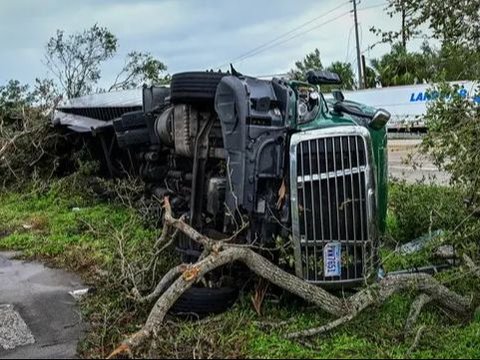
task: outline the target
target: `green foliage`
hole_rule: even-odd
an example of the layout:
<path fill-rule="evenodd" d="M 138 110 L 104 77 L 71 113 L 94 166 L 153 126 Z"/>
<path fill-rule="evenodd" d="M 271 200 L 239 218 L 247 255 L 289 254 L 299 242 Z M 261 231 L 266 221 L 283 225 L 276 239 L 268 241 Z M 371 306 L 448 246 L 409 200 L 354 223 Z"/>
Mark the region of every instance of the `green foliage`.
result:
<path fill-rule="evenodd" d="M 397 31 L 384 31 L 375 27 L 371 27 L 370 31 L 381 37 L 381 41 L 385 43 L 390 43 L 401 42 L 403 48 L 406 48 L 407 42 L 415 36 L 419 36 L 420 32 L 418 28 L 420 21 L 418 12 L 422 4 L 422 0 L 389 0 L 385 10 L 387 15 L 391 18 L 398 14 L 401 18 L 401 28 Z"/>
<path fill-rule="evenodd" d="M 441 229 L 446 231 L 455 229 L 458 224 L 468 216 L 468 212 L 463 203 L 463 192 L 456 188 L 447 187 L 436 185 L 419 184 L 413 185 L 402 182 L 397 183 L 390 183 L 389 190 L 389 203 L 387 227 L 387 231 L 389 235 L 394 243 L 405 243 L 430 232 Z"/>
<path fill-rule="evenodd" d="M 434 49 L 426 43 L 422 46 L 422 54 L 427 65 L 426 71 L 428 75 L 427 79 L 436 82 L 462 80 L 477 80 L 480 76 L 480 68 L 478 65 L 480 62 L 480 51 L 473 51 L 467 47 L 457 44 L 444 43 L 439 49 Z"/>
<path fill-rule="evenodd" d="M 53 81 L 48 79 L 36 79 L 33 89 L 15 80 L 10 80 L 7 84 L 0 86 L 0 190 L 10 187 L 20 188 L 24 185 L 34 181 L 44 182 L 56 176 L 64 176 L 79 170 L 85 162 L 91 160 L 92 153 L 86 149 L 85 144 L 88 140 L 77 134 L 53 127 L 50 118 L 52 107 L 58 99 Z"/>
<path fill-rule="evenodd" d="M 306 73 L 310 70 L 323 70 L 324 68 L 321 59 L 320 51 L 317 49 L 306 55 L 303 60 L 295 62 L 295 68 L 291 69 L 288 76 L 292 79 L 302 81 L 306 81 Z M 350 90 L 355 87 L 355 79 L 351 64 L 338 61 L 336 61 L 325 69 L 338 74 L 342 80 L 342 84 L 339 86 L 322 86 L 322 91 L 329 92 L 334 88 L 338 88 Z"/>
<path fill-rule="evenodd" d="M 413 341 L 412 337 L 405 337 L 404 328 L 412 297 L 396 295 L 373 311 L 363 313 L 356 319 L 330 333 L 300 341 L 286 340 L 283 335 L 290 332 L 322 325 L 332 320 L 330 316 L 320 311 L 307 306 L 287 295 L 282 295 L 280 302 L 267 299 L 264 304 L 263 316 L 259 317 L 252 309 L 248 296 L 243 297 L 232 310 L 209 321 L 200 322 L 184 321 L 180 319 L 165 325 L 155 341 L 156 347 L 148 353 L 148 357 L 172 357 L 191 358 L 194 354 L 219 358 L 272 358 L 276 359 L 295 358 L 379 358 L 459 358 L 463 356 L 467 358 L 475 358 L 480 355 L 478 334 L 480 330 L 480 325 L 477 321 L 467 325 L 457 324 L 452 326 L 449 318 L 428 305 L 418 321 L 426 326 L 417 348 L 410 352 L 410 348 Z M 265 324 L 279 323 L 283 321 L 285 325 L 272 327 Z"/>
<path fill-rule="evenodd" d="M 0 86 L 0 118 L 3 124 L 12 122 L 21 117 L 24 108 L 31 105 L 34 99 L 33 94 L 28 91 L 29 87 L 28 85 L 23 85 L 17 80 L 11 80 L 6 84 Z"/>
<path fill-rule="evenodd" d="M 44 113 L 46 101 L 42 101 L 38 88 L 30 92 L 28 85 L 23 85 L 13 79 L 4 86 L 0 86 L 0 189 L 12 184 L 20 184 L 41 175 L 50 176 L 54 170 L 58 166 L 56 150 L 61 148 L 61 137 L 52 131 L 49 121 Z M 33 106 L 36 102 L 39 106 Z"/>
<path fill-rule="evenodd" d="M 405 48 L 399 44 L 394 44 L 392 48 L 391 52 L 384 55 L 379 59 L 373 59 L 371 62 L 372 67 L 376 72 L 383 86 L 393 86 L 420 83 L 429 78 L 429 74 L 424 71 L 428 68 L 426 60 L 421 54 L 407 52 Z"/>
<path fill-rule="evenodd" d="M 422 31 L 422 27 L 428 27 L 430 33 L 443 44 L 453 44 L 468 48 L 473 51 L 480 51 L 480 46 L 478 40 L 480 32 L 480 0 L 466 0 L 454 2 L 439 0 L 389 0 L 386 10 L 387 15 L 391 17 L 395 15 L 400 15 L 402 19 L 402 28 L 398 31 L 384 31 L 374 28 L 370 30 L 381 36 L 383 42 L 395 43 L 401 38 L 403 47 L 406 48 L 406 42 L 415 36 L 419 35 Z"/>
<path fill-rule="evenodd" d="M 370 30 L 381 36 L 381 42 L 392 44 L 392 49 L 390 53 L 372 61 L 372 65 L 384 86 L 412 84 L 425 81 L 430 82 L 479 79 L 480 73 L 480 68 L 478 64 L 480 60 L 480 46 L 478 40 L 480 33 L 480 0 L 459 1 L 455 3 L 438 0 L 389 0 L 386 10 L 387 15 L 391 17 L 398 15 L 402 18 L 402 28 L 398 31 L 384 31 L 374 28 Z M 412 53 L 407 51 L 407 41 L 423 32 L 427 26 L 429 37 L 440 41 L 440 49 L 432 49 L 428 43 L 424 44 L 421 52 Z"/>
<path fill-rule="evenodd" d="M 412 299 L 409 295 L 397 295 L 372 311 L 366 311 L 353 321 L 329 333 L 300 342 L 284 339 L 286 333 L 321 325 L 331 321 L 332 317 L 288 294 L 283 294 L 272 288 L 273 296 L 267 296 L 261 318 L 253 309 L 248 291 L 243 295 L 232 310 L 219 316 L 199 322 L 179 318 L 166 322 L 150 350 L 138 355 L 154 358 L 176 357 L 251 358 L 444 358 L 460 357 L 475 358 L 480 357 L 480 323 L 476 320 L 467 325 L 452 322 L 448 316 L 427 305 L 418 322 L 426 327 L 416 349 L 409 353 L 413 338 L 404 337 L 405 321 Z M 80 179 L 67 178 L 51 184 L 47 189 L 27 188 L 21 193 L 4 193 L 0 195 L 0 235 L 0 248 L 24 250 L 27 256 L 47 258 L 57 265 L 81 272 L 88 282 L 96 285 L 98 292 L 82 301 L 82 313 L 90 323 L 90 328 L 80 347 L 80 354 L 85 357 L 105 358 L 127 334 L 135 332 L 146 319 L 150 305 L 139 305 L 125 297 L 125 288 L 129 289 L 131 284 L 118 281 L 122 266 L 118 238 L 122 234 L 126 240 L 123 254 L 132 266 L 144 261 L 152 250 L 158 231 L 145 225 L 136 211 L 115 202 L 100 202 L 87 196 Z M 418 201 L 431 202 L 427 194 L 434 198 L 443 198 L 445 203 L 456 201 L 455 191 L 447 188 L 400 184 L 393 187 L 393 202 L 398 203 L 401 197 L 420 193 Z M 480 293 L 480 284 L 475 277 L 459 268 L 437 275 L 438 279 L 457 291 L 468 296 Z M 167 254 L 158 269 L 158 277 L 173 264 L 175 258 Z M 418 205 L 412 200 L 407 205 L 419 216 L 423 213 L 416 210 Z M 391 206 L 391 218 L 399 218 L 398 207 Z M 397 227 L 402 226 L 407 233 L 411 225 L 396 221 Z M 271 327 L 262 323 L 274 323 L 284 321 L 284 325 Z M 146 289 L 154 283 L 151 279 L 146 282 Z M 406 205 L 401 211 L 409 212 Z M 399 266 L 393 260 L 390 265 Z"/>
<path fill-rule="evenodd" d="M 462 95 L 458 88 L 442 84 L 438 89 L 434 89 L 429 92 L 437 98 L 429 107 L 425 119 L 429 131 L 422 143 L 422 149 L 432 157 L 436 165 L 441 169 L 449 172 L 452 177 L 451 182 L 462 190 L 465 195 L 465 205 L 468 215 L 458 225 L 454 232 L 455 242 L 464 249 L 472 254 L 478 253 L 478 237 L 480 233 L 480 225 L 478 220 L 480 204 L 480 188 L 479 177 L 480 161 L 478 147 L 480 112 L 478 104 Z M 479 88 L 474 96 L 480 96 Z"/>
<path fill-rule="evenodd" d="M 439 49 L 432 48 L 428 43 L 424 43 L 420 52 L 409 52 L 400 44 L 396 43 L 392 47 L 391 51 L 378 59 L 371 59 L 371 68 L 366 69 L 371 73 L 367 75 L 368 82 L 370 87 L 375 84 L 375 78 L 376 76 L 383 86 L 393 86 L 413 84 L 427 82 L 433 82 L 475 79 L 480 75 L 480 69 L 477 65 L 480 60 L 480 52 L 472 51 L 465 47 L 454 44 L 445 44 Z M 374 71 L 375 75 L 370 72 Z"/>
<path fill-rule="evenodd" d="M 330 71 L 339 75 L 343 83 L 339 86 L 331 86 L 331 88 L 339 88 L 347 90 L 353 90 L 355 87 L 355 76 L 352 67 L 350 63 L 345 63 L 338 61 L 331 63 L 326 70 Z M 322 91 L 329 92 L 329 91 L 326 87 L 322 87 Z"/>
<path fill-rule="evenodd" d="M 113 57 L 117 49 L 117 38 L 106 28 L 96 24 L 80 33 L 71 34 L 67 36 L 63 30 L 57 30 L 56 35 L 50 38 L 46 45 L 45 62 L 47 66 L 56 78 L 67 98 L 72 98 L 87 94 L 91 92 L 101 76 L 100 64 Z"/>
<path fill-rule="evenodd" d="M 101 77 L 101 66 L 116 55 L 118 44 L 118 38 L 106 28 L 95 24 L 90 28 L 67 36 L 63 30 L 58 30 L 55 36 L 51 37 L 46 46 L 45 63 L 58 82 L 54 87 L 59 87 L 61 92 L 68 98 L 79 97 L 97 91 L 106 91 L 95 87 Z M 136 88 L 144 84 L 163 84 L 169 82 L 169 77 L 161 75 L 167 68 L 161 61 L 155 58 L 149 53 L 133 51 L 127 55 L 124 66 L 118 74 L 113 85 L 107 91 Z M 53 82 L 43 85 L 54 86 Z"/>
<path fill-rule="evenodd" d="M 144 84 L 153 85 L 167 84 L 169 81 L 169 77 L 161 74 L 167 70 L 166 65 L 148 53 L 143 53 L 134 51 L 127 54 L 126 64 L 119 74 L 118 74 L 114 83 L 110 88 L 109 91 L 116 90 L 124 90 L 138 87 Z"/>
<path fill-rule="evenodd" d="M 432 184 L 408 184 L 404 182 L 390 183 L 389 190 L 389 203 L 387 221 L 387 230 L 381 254 L 382 262 L 386 271 L 409 269 L 436 264 L 444 264 L 444 259 L 437 258 L 434 254 L 439 247 L 445 245 L 453 245 L 460 255 L 466 253 L 477 261 L 479 252 L 478 239 L 480 232 L 480 221 L 475 213 L 466 205 L 464 200 L 466 194 L 463 188 L 458 186 L 452 187 L 441 186 Z M 431 237 L 422 250 L 408 255 L 398 253 L 395 248 L 399 245 L 415 240 L 421 237 Z"/>
<path fill-rule="evenodd" d="M 323 70 L 323 65 L 322 63 L 319 49 L 315 49 L 313 52 L 309 53 L 301 60 L 295 62 L 295 68 L 291 69 L 289 73 L 290 78 L 295 80 L 306 81 L 305 75 L 307 71 L 312 70 Z"/>
<path fill-rule="evenodd" d="M 115 229 L 121 229 L 135 216 L 134 211 L 114 204 L 92 202 L 85 199 L 79 194 L 71 194 L 67 197 L 60 182 L 46 190 L 39 193 L 33 188 L 31 193 L 7 193 L 0 196 L 0 216 L 3 220 L 0 229 L 10 235 L 0 238 L 0 248 L 5 249 L 21 250 L 28 256 L 38 255 L 50 257 L 61 256 L 76 248 L 80 248 L 95 259 L 101 259 L 100 264 L 111 262 L 116 251 L 117 241 L 109 235 Z M 131 224 L 128 234 L 131 242 L 142 242 L 155 237 L 155 231 L 141 228 L 141 223 L 138 219 Z"/>
<path fill-rule="evenodd" d="M 426 24 L 435 37 L 443 43 L 452 44 L 456 44 L 468 48 L 472 51 L 480 51 L 480 45 L 478 41 L 480 35 L 480 0 L 466 0 L 454 2 L 447 2 L 440 0 L 425 0 L 409 3 L 408 7 L 416 12 L 417 16 L 416 23 L 411 24 L 416 27 Z"/>
<path fill-rule="evenodd" d="M 430 153 L 433 157 L 435 164 L 452 174 L 452 181 L 465 187 L 470 196 L 473 203 L 478 203 L 478 195 L 480 195 L 479 172 L 480 161 L 478 149 L 478 141 L 480 134 L 480 109 L 477 104 L 460 95 L 457 87 L 451 87 L 447 85 L 443 85 L 439 88 L 430 91 L 437 94 L 437 100 L 428 109 L 425 119 L 429 131 L 423 142 L 423 150 Z M 480 96 L 480 88 L 478 90 L 475 96 Z"/>

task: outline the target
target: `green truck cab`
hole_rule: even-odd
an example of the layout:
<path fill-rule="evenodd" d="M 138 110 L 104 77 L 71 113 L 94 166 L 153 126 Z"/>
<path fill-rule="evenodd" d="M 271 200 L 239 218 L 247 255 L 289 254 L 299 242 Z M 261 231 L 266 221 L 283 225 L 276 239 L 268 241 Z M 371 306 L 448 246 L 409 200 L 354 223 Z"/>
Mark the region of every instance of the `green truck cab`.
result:
<path fill-rule="evenodd" d="M 371 276 L 375 272 L 378 246 L 380 235 L 385 231 L 388 189 L 387 133 L 386 128 L 390 115 L 382 110 L 378 111 L 366 105 L 347 101 L 339 91 L 335 91 L 333 99 L 325 100 L 320 90 L 321 80 L 306 82 L 291 81 L 289 85 L 295 92 L 296 102 L 300 98 L 319 96 L 321 100 L 315 114 L 303 116 L 297 112 L 293 126 L 297 131 L 290 139 L 290 169 L 291 201 L 297 205 L 292 205 L 292 232 L 295 245 L 296 273 L 310 281 L 325 285 L 330 284 L 354 285 Z M 328 273 L 328 260 L 334 263 Z M 312 247 L 308 246 L 309 239 L 315 239 Z M 327 251 L 334 255 L 330 260 Z M 311 209 L 310 213 L 300 209 Z M 331 80 L 327 80 L 325 84 L 331 84 Z M 324 268 L 319 272 L 318 267 Z"/>

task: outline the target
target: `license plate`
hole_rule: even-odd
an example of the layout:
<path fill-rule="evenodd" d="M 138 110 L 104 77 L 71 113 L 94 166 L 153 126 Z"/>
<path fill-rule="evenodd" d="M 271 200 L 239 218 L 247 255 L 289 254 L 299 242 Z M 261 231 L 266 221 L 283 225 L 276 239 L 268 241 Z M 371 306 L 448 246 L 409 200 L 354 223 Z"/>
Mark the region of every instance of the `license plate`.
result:
<path fill-rule="evenodd" d="M 332 242 L 334 243 L 329 243 L 325 245 L 324 252 L 324 273 L 326 277 L 336 277 L 341 276 L 341 244 L 337 242 Z"/>

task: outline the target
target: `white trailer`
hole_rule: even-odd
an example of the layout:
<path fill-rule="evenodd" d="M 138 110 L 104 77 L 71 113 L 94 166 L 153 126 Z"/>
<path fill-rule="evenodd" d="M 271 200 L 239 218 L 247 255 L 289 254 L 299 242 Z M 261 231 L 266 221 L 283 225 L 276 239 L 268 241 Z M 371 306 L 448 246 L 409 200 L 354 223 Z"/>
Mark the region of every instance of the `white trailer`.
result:
<path fill-rule="evenodd" d="M 400 86 L 350 91 L 343 92 L 345 99 L 365 104 L 377 108 L 384 108 L 392 114 L 392 118 L 389 122 L 389 130 L 409 128 L 424 128 L 423 116 L 426 112 L 428 103 L 432 101 L 432 89 L 436 86 L 433 84 L 421 84 L 417 85 Z M 459 94 L 466 98 L 470 98 L 480 104 L 480 93 L 479 89 L 480 83 L 472 81 L 460 81 L 456 82 L 451 82 L 450 84 L 459 86 Z M 327 94 L 326 97 L 331 97 L 331 94 Z"/>

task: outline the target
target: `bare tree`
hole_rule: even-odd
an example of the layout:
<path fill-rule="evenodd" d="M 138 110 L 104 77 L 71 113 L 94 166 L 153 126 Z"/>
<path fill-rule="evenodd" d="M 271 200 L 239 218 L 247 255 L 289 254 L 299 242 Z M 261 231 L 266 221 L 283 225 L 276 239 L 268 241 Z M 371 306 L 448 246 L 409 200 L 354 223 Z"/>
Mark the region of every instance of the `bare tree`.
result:
<path fill-rule="evenodd" d="M 387 15 L 391 18 L 399 14 L 401 18 L 401 28 L 397 31 L 384 31 L 380 29 L 372 26 L 369 30 L 382 38 L 380 42 L 393 44 L 400 40 L 401 47 L 406 50 L 407 42 L 416 36 L 420 35 L 419 25 L 424 21 L 421 17 L 420 10 L 422 6 L 422 1 L 414 0 L 389 0 L 385 10 Z"/>
<path fill-rule="evenodd" d="M 100 65 L 105 61 L 111 58 L 115 55 L 117 48 L 117 38 L 107 29 L 96 24 L 90 28 L 84 31 L 66 36 L 63 30 L 57 30 L 56 35 L 50 38 L 46 46 L 45 63 L 55 77 L 67 98 L 72 98 L 87 94 L 92 91 L 93 87 L 101 77 L 101 72 Z"/>
<path fill-rule="evenodd" d="M 101 77 L 101 65 L 105 62 L 114 57 L 117 51 L 117 37 L 106 28 L 96 24 L 90 28 L 80 33 L 66 35 L 63 30 L 58 30 L 55 36 L 51 37 L 46 46 L 45 63 L 57 81 L 60 92 L 64 94 L 66 98 L 78 97 L 93 92 L 96 85 Z M 108 91 L 136 88 L 144 84 L 163 84 L 169 82 L 169 75 L 162 74 L 168 69 L 165 64 L 148 53 L 133 51 L 127 55 L 124 66 L 117 75 L 113 84 L 109 87 Z M 49 86 L 45 81 L 42 85 Z"/>
<path fill-rule="evenodd" d="M 144 84 L 152 85 L 153 84 L 164 84 L 169 82 L 168 75 L 164 76 L 162 75 L 167 69 L 166 65 L 159 60 L 154 58 L 150 53 L 145 53 L 134 51 L 128 54 L 126 58 L 124 67 L 119 73 L 108 91 L 121 90 L 135 88 Z"/>

